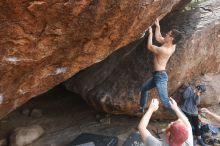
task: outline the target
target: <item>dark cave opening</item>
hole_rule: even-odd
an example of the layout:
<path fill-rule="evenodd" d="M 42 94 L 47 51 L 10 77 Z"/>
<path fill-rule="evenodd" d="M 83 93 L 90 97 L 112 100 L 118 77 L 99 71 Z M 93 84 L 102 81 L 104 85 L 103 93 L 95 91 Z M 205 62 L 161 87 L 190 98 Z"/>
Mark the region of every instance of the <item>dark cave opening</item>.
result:
<path fill-rule="evenodd" d="M 112 115 L 105 113 L 100 113 L 96 111 L 90 106 L 78 95 L 72 92 L 66 90 L 62 83 L 47 92 L 41 95 L 35 97 L 30 100 L 26 103 L 15 110 L 2 119 L 0 121 L 0 144 L 2 140 L 6 140 L 8 145 L 10 135 L 15 128 L 20 127 L 25 127 L 33 125 L 40 125 L 44 129 L 45 133 L 37 140 L 26 146 L 66 146 L 78 136 L 82 133 L 93 133 L 119 137 L 119 144 L 120 146 L 125 137 L 129 135 L 131 131 L 135 131 L 139 119 L 135 117 L 131 117 L 123 115 Z M 123 140 L 120 142 L 121 134 Z"/>

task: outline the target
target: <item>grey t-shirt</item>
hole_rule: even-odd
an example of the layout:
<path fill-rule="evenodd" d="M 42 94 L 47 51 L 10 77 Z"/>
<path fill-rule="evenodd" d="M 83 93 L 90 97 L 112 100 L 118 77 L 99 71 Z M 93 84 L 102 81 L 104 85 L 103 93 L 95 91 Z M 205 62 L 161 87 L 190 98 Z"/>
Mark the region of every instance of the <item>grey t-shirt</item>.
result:
<path fill-rule="evenodd" d="M 152 136 L 150 136 L 147 138 L 145 146 L 169 146 L 164 140 L 160 140 L 151 135 Z M 188 139 L 186 141 L 182 146 L 193 146 L 193 136 L 191 132 L 190 133 Z"/>

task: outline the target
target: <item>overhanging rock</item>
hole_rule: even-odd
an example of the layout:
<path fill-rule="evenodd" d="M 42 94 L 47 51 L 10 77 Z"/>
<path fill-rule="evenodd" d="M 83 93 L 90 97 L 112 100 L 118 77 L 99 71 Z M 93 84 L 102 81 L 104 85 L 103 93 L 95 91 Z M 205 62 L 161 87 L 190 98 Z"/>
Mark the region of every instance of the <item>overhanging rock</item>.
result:
<path fill-rule="evenodd" d="M 139 99 L 139 89 L 142 83 L 151 76 L 152 66 L 152 54 L 146 50 L 144 41 L 143 39 L 121 49 L 114 53 L 105 60 L 79 73 L 66 83 L 66 87 L 70 90 L 81 94 L 83 98 L 97 110 L 117 114 L 125 114 L 134 115 L 134 111 L 138 109 Z M 177 47 L 176 51 L 169 61 L 167 69 L 169 76 L 169 93 L 170 95 L 180 87 L 184 83 L 191 80 L 196 76 L 206 73 L 220 72 L 220 1 L 216 0 L 209 0 L 209 1 L 201 3 L 198 7 L 192 10 L 184 12 L 175 13 L 169 16 L 162 22 L 163 30 L 169 30 L 171 26 L 176 28 L 184 32 L 185 36 Z M 155 116 L 158 118 L 167 118 L 165 110 L 160 109 Z M 157 96 L 155 90 L 151 92 L 149 102 L 152 97 Z"/>
<path fill-rule="evenodd" d="M 81 70 L 95 63 L 102 61 L 109 55 L 120 47 L 124 46 L 137 39 L 143 37 L 145 31 L 155 20 L 159 16 L 167 13 L 181 0 L 158 0 L 154 1 L 150 0 L 134 0 L 130 1 L 126 0 L 61 0 L 43 0 L 39 1 L 31 0 L 0 0 L 0 45 L 0 96 L 3 102 L 0 106 L 0 118 L 21 105 L 33 97 L 47 91 L 53 87 L 69 78 Z"/>

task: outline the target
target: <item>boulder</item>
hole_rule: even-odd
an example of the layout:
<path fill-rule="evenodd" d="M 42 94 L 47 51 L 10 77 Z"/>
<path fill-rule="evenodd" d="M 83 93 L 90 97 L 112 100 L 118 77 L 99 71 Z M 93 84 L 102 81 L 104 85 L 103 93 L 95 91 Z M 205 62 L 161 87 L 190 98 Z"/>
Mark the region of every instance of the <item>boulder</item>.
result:
<path fill-rule="evenodd" d="M 45 92 L 69 78 L 81 70 L 91 65 L 99 62 L 103 60 L 113 52 L 135 40 L 144 36 L 146 29 L 154 22 L 157 17 L 165 15 L 171 11 L 172 7 L 177 5 L 181 0 L 135 0 L 131 1 L 125 0 L 76 0 L 49 0 L 51 1 L 43 0 L 39 1 L 31 0 L 1 0 L 0 3 L 0 56 L 0 87 L 0 118 L 4 117 L 9 112 L 26 102 L 33 97 Z"/>
<path fill-rule="evenodd" d="M 66 88 L 71 91 L 78 93 L 91 105 L 97 110 L 117 114 L 123 114 L 134 115 L 134 111 L 138 109 L 140 96 L 139 87 L 140 89 L 142 83 L 150 77 L 153 70 L 152 54 L 146 48 L 146 39 L 143 38 L 121 49 L 116 51 L 103 61 L 92 66 L 80 72 L 66 82 Z M 176 12 L 169 15 L 161 22 L 162 28 L 165 32 L 169 31 L 173 27 L 183 32 L 184 36 L 180 43 L 177 46 L 176 51 L 168 63 L 167 70 L 169 77 L 168 87 L 170 95 L 174 94 L 179 87 L 183 84 L 190 81 L 196 77 L 208 73 L 220 72 L 220 50 L 219 52 L 220 44 L 220 1 L 216 0 L 210 0 L 199 4 L 195 9 L 187 11 Z M 169 118 L 161 105 L 160 110 L 155 115 L 156 118 Z M 151 89 L 149 101 L 153 97 L 157 96 L 156 91 Z"/>
<path fill-rule="evenodd" d="M 35 118 L 39 118 L 43 116 L 41 115 L 43 115 L 41 110 L 39 109 L 32 109 L 31 114 L 30 112 L 30 117 Z"/>
<path fill-rule="evenodd" d="M 28 144 L 30 144 L 34 141 L 38 139 L 44 132 L 43 128 L 41 126 L 37 125 L 32 125 L 34 126 L 22 127 L 16 128 L 10 136 L 10 146 L 24 146 Z"/>

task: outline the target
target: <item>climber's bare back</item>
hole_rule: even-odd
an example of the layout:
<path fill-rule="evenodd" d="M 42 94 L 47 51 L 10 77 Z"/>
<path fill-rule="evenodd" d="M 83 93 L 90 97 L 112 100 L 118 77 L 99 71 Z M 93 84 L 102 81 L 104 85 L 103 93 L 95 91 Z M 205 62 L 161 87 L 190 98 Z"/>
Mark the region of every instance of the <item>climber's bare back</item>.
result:
<path fill-rule="evenodd" d="M 154 70 L 157 71 L 166 70 L 166 65 L 171 55 L 174 53 L 175 49 L 176 46 L 174 45 L 171 47 L 169 47 L 161 46 L 159 50 L 160 50 L 156 55 L 154 52 Z"/>

